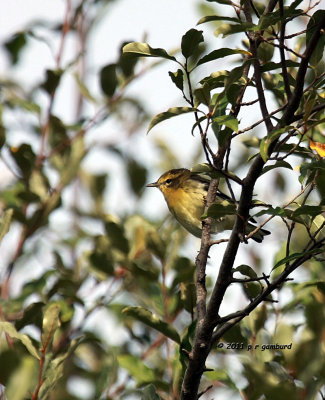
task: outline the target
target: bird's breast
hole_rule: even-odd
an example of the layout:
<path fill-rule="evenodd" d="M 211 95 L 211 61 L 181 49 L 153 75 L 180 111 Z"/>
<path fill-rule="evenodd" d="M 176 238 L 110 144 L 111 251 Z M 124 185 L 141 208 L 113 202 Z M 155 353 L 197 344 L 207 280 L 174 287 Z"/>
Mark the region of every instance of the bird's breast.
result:
<path fill-rule="evenodd" d="M 196 236 L 200 237 L 201 233 L 201 217 L 204 212 L 205 202 L 204 198 L 200 192 L 195 192 L 191 191 L 190 193 L 180 188 L 175 190 L 174 190 L 172 195 L 164 194 L 166 201 L 171 212 L 180 223 L 189 231 Z"/>

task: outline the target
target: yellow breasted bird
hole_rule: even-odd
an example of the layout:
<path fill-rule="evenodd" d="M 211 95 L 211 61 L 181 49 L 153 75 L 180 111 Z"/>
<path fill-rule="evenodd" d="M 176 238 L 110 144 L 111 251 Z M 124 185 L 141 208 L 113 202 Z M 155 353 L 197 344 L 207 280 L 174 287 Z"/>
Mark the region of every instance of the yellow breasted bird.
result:
<path fill-rule="evenodd" d="M 166 172 L 155 182 L 145 185 L 148 187 L 157 187 L 163 194 L 166 202 L 170 211 L 180 224 L 189 232 L 200 239 L 202 230 L 202 222 L 201 218 L 205 211 L 206 199 L 210 181 L 207 177 L 194 173 L 187 169 L 182 168 L 180 169 L 173 169 Z M 234 224 L 236 215 L 227 215 L 214 220 L 211 229 L 211 233 L 218 233 L 225 230 L 231 230 Z M 216 199 L 216 203 L 225 201 L 229 204 L 234 204 L 233 200 L 222 192 L 218 191 Z M 251 237 L 257 242 L 261 242 L 265 235 L 271 234 L 267 230 L 261 229 Z M 246 225 L 246 234 L 252 231 L 256 228 L 250 221 Z M 255 222 L 252 218 L 251 222 Z"/>

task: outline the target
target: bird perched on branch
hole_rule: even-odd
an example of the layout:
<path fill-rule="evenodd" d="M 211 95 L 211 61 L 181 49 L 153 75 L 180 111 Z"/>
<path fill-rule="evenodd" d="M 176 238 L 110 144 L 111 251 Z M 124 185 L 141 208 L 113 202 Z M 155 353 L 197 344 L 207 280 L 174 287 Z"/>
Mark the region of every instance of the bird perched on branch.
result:
<path fill-rule="evenodd" d="M 204 214 L 206 205 L 206 198 L 210 182 L 209 178 L 184 168 L 180 169 L 173 169 L 166 172 L 155 182 L 145 185 L 148 187 L 157 187 L 163 194 L 166 202 L 170 211 L 180 224 L 189 232 L 195 236 L 201 238 L 202 228 L 202 215 Z M 228 196 L 218 190 L 216 197 L 215 204 L 235 210 L 229 215 L 223 215 L 213 219 L 211 227 L 211 233 L 215 234 L 223 231 L 232 229 L 236 218 L 235 205 L 234 201 Z M 262 242 L 264 236 L 270 234 L 268 230 L 260 229 L 251 238 L 257 242 Z M 255 220 L 251 219 L 246 225 L 246 235 L 256 229 L 256 225 L 252 225 Z"/>

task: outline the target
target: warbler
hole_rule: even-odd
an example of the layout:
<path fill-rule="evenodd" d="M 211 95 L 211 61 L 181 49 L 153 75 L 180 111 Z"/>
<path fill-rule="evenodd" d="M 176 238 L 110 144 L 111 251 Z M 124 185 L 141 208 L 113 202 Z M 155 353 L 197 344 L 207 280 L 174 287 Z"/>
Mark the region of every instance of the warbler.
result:
<path fill-rule="evenodd" d="M 202 228 L 202 216 L 205 212 L 206 198 L 210 182 L 209 178 L 196 173 L 192 173 L 189 169 L 181 168 L 179 169 L 173 169 L 166 172 L 155 182 L 145 185 L 148 187 L 157 187 L 162 193 L 170 211 L 179 223 L 189 232 L 195 236 L 201 238 Z M 225 230 L 231 230 L 234 224 L 236 216 L 233 214 L 214 219 L 211 228 L 211 233 L 215 234 Z M 220 191 L 217 191 L 216 203 L 226 202 L 228 204 L 234 204 L 234 201 L 228 196 Z M 261 229 L 251 237 L 257 242 L 261 242 L 265 235 L 271 234 L 268 230 Z M 256 228 L 251 222 L 256 222 L 252 219 L 246 225 L 246 235 Z"/>

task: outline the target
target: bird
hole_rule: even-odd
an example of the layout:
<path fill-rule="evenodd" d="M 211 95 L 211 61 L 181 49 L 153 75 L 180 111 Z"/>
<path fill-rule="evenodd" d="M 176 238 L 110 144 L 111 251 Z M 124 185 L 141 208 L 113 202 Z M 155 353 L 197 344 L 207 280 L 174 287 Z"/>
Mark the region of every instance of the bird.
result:
<path fill-rule="evenodd" d="M 210 182 L 209 177 L 201 174 L 192 172 L 188 169 L 184 168 L 172 169 L 162 174 L 157 181 L 146 185 L 146 187 L 153 187 L 157 188 L 162 192 L 170 212 L 183 227 L 194 236 L 201 238 L 202 230 L 202 217 L 205 211 L 206 205 L 206 198 Z M 215 234 L 223 231 L 232 229 L 237 215 L 227 215 L 214 219 L 211 225 L 211 233 Z M 218 190 L 216 196 L 215 202 L 225 205 L 235 205 L 234 200 L 222 192 Z M 260 229 L 251 237 L 257 242 L 262 242 L 264 236 L 270 234 L 268 230 Z M 254 219 L 250 218 L 249 222 L 246 223 L 245 233 L 247 234 L 255 230 Z"/>

